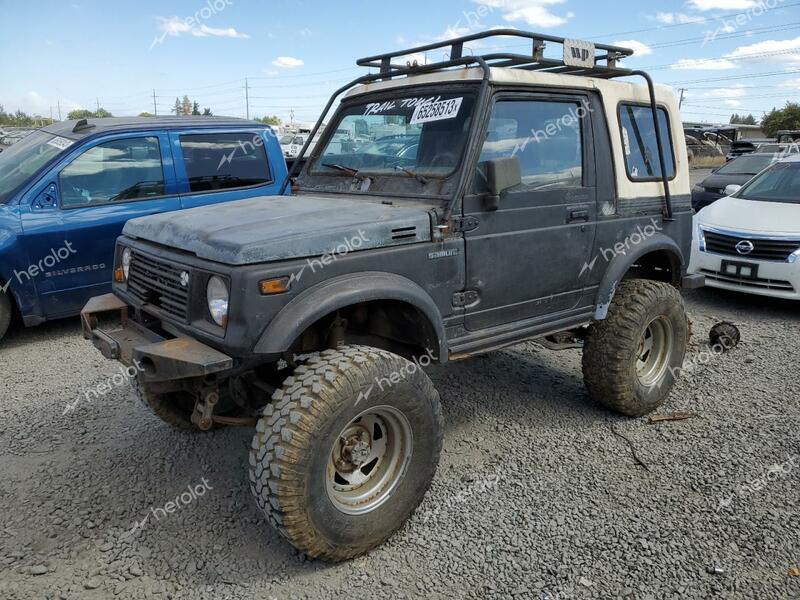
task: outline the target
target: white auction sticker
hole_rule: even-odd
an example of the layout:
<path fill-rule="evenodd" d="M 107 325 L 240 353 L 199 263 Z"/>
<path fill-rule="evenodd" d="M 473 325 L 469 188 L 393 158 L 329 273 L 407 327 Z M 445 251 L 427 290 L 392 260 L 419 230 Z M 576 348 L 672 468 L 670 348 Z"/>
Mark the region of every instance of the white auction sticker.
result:
<path fill-rule="evenodd" d="M 55 137 L 46 143 L 51 146 L 53 146 L 61 150 L 65 150 L 75 143 L 74 141 L 61 137 Z"/>
<path fill-rule="evenodd" d="M 410 121 L 411 125 L 437 121 L 455 118 L 458 114 L 463 101 L 462 97 L 445 100 L 428 102 L 417 106 Z"/>

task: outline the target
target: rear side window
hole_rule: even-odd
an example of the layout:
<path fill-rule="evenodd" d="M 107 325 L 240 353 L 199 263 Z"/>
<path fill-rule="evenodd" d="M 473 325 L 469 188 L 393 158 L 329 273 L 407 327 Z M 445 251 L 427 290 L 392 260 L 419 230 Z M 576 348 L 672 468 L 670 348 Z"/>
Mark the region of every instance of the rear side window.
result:
<path fill-rule="evenodd" d="M 633 181 L 654 181 L 662 178 L 656 136 L 651 107 L 627 104 L 621 104 L 619 110 L 619 116 L 625 161 L 628 177 Z M 676 173 L 673 149 L 667 112 L 662 108 L 658 108 L 659 127 L 664 148 L 666 169 L 668 178 L 673 179 Z"/>
<path fill-rule="evenodd" d="M 63 208 L 98 205 L 139 200 L 161 196 L 165 194 L 163 170 L 158 137 L 142 137 L 116 140 L 95 146 L 87 150 L 61 171 L 59 178 Z"/>
<path fill-rule="evenodd" d="M 190 192 L 205 192 L 248 187 L 266 184 L 272 180 L 263 138 L 259 133 L 231 133 L 184 135 L 179 136 Z"/>

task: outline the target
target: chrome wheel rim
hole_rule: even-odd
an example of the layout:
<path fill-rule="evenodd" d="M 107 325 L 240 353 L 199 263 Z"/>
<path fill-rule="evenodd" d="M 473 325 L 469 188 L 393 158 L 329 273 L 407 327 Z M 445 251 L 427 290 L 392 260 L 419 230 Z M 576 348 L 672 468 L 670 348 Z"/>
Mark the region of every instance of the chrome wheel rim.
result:
<path fill-rule="evenodd" d="M 662 380 L 668 370 L 673 349 L 673 329 L 669 320 L 663 316 L 659 316 L 646 327 L 640 341 L 636 359 L 636 368 L 637 376 L 641 384 L 645 386 L 653 386 Z"/>
<path fill-rule="evenodd" d="M 337 509 L 346 514 L 356 515 L 368 513 L 378 508 L 391 496 L 403 478 L 411 456 L 413 439 L 410 423 L 401 412 L 391 406 L 380 406 L 366 410 L 350 422 L 338 436 L 331 450 L 326 471 L 326 488 L 329 498 Z"/>

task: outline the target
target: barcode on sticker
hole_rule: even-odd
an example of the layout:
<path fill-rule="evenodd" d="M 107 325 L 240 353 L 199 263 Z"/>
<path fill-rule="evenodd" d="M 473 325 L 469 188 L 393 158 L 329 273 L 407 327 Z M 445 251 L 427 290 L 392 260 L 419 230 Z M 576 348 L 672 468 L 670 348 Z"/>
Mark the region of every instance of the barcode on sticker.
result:
<path fill-rule="evenodd" d="M 459 113 L 463 98 L 455 98 L 453 99 L 431 102 L 417 106 L 410 121 L 411 125 L 455 118 Z"/>
<path fill-rule="evenodd" d="M 66 138 L 60 137 L 55 137 L 46 143 L 51 146 L 53 146 L 61 150 L 65 150 L 75 143 L 73 141 Z"/>

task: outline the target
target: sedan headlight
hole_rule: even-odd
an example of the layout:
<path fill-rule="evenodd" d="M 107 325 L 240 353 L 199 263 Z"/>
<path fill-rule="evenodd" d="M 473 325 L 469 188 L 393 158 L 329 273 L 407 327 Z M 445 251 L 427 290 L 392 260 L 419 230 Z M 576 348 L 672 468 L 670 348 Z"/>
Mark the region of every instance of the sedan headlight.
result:
<path fill-rule="evenodd" d="M 698 225 L 697 227 L 697 231 L 698 247 L 699 251 L 704 252 L 706 251 L 706 245 L 705 232 L 702 227 Z"/>
<path fill-rule="evenodd" d="M 129 278 L 129 274 L 132 254 L 130 248 L 125 248 L 122 253 L 121 261 L 121 265 L 123 273 L 124 281 L 127 282 Z"/>
<path fill-rule="evenodd" d="M 695 185 L 692 189 L 692 192 L 697 193 L 702 193 L 706 191 L 705 188 L 699 185 Z"/>
<path fill-rule="evenodd" d="M 227 326 L 229 307 L 229 290 L 224 280 L 217 276 L 212 276 L 209 280 L 207 287 L 207 299 L 209 312 L 214 322 L 218 325 L 223 328 Z"/>

